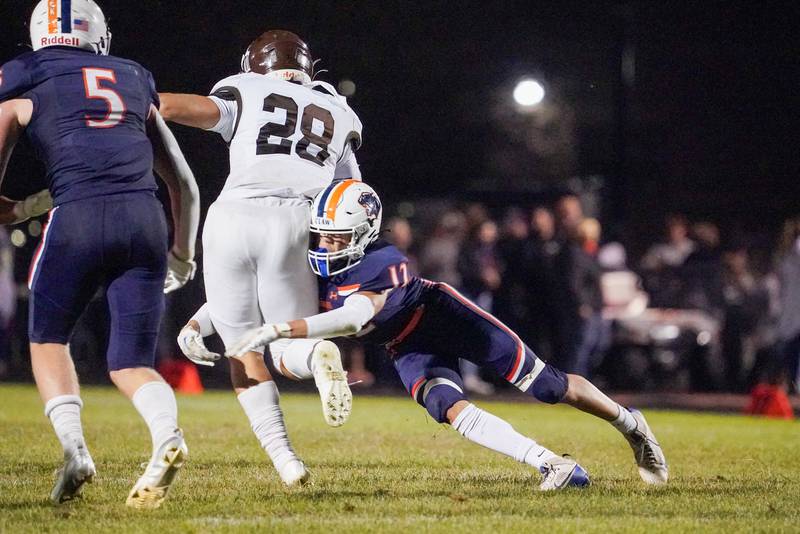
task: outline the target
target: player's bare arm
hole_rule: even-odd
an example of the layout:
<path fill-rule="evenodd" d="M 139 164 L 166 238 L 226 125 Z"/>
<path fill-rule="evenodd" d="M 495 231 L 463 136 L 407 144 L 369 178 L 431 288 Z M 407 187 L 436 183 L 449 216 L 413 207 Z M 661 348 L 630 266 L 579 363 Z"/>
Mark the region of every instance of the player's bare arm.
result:
<path fill-rule="evenodd" d="M 211 99 L 205 96 L 190 94 L 166 93 L 159 93 L 160 103 L 160 113 L 166 121 L 175 122 L 183 125 L 207 130 L 212 128 L 220 121 L 220 112 L 218 107 Z"/>
<path fill-rule="evenodd" d="M 5 174 L 7 165 L 17 141 L 31 119 L 33 108 L 31 100 L 25 99 L 16 99 L 0 103 L 0 184 Z M 4 197 L 0 197 L 0 224 L 15 224 L 48 211 L 52 206 L 52 199 L 46 190 L 30 196 L 20 202 Z"/>
<path fill-rule="evenodd" d="M 147 123 L 148 135 L 154 148 L 154 169 L 167 186 L 171 202 L 171 209 L 174 226 L 174 241 L 169 260 L 169 273 L 164 292 L 169 292 L 180 287 L 193 277 L 195 269 L 194 257 L 200 210 L 199 191 L 193 174 L 172 133 L 154 106 L 151 110 Z"/>

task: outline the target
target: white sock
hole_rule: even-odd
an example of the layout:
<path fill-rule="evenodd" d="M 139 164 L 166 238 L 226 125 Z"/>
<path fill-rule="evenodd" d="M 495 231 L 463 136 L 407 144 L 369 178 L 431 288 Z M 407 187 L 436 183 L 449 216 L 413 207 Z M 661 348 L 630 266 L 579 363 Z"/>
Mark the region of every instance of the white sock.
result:
<path fill-rule="evenodd" d="M 45 414 L 50 420 L 64 451 L 65 458 L 71 456 L 77 448 L 86 446 L 83 434 L 80 413 L 83 403 L 79 396 L 75 395 L 61 395 L 48 400 L 45 406 Z"/>
<path fill-rule="evenodd" d="M 177 405 L 174 393 L 171 387 L 163 381 L 153 381 L 140 386 L 133 395 L 132 402 L 146 423 L 150 431 L 154 450 L 173 434 L 178 427 L 177 420 Z"/>
<path fill-rule="evenodd" d="M 637 428 L 637 423 L 630 411 L 626 408 L 618 404 L 619 413 L 616 419 L 610 421 L 611 425 L 625 435 L 630 434 Z"/>
<path fill-rule="evenodd" d="M 535 441 L 516 432 L 509 423 L 469 403 L 456 418 L 452 426 L 466 438 L 473 442 L 490 449 L 513 458 L 519 462 L 528 464 L 538 469 L 542 467 L 542 462 L 555 453 L 539 445 Z"/>
<path fill-rule="evenodd" d="M 279 395 L 276 384 L 272 381 L 268 381 L 249 388 L 238 395 L 238 399 L 250 422 L 251 427 L 262 447 L 267 453 L 276 468 L 280 473 L 285 465 L 291 461 L 298 459 L 289 441 L 284 423 L 282 411 L 279 405 Z"/>

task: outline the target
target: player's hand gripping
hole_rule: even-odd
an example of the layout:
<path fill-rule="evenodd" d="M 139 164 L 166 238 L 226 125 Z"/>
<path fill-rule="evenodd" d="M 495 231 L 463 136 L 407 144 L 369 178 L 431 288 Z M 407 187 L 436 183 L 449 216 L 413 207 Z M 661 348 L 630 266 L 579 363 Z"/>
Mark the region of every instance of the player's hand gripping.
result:
<path fill-rule="evenodd" d="M 239 357 L 244 355 L 261 347 L 265 347 L 274 341 L 282 337 L 289 337 L 291 329 L 287 323 L 280 324 L 267 324 L 251 330 L 245 334 L 226 351 L 226 356 L 231 357 Z"/>
<path fill-rule="evenodd" d="M 22 222 L 32 217 L 36 217 L 45 213 L 54 207 L 50 191 L 45 189 L 29 196 L 23 200 L 18 202 L 14 206 L 13 211 L 16 218 L 15 223 Z"/>
<path fill-rule="evenodd" d="M 171 250 L 168 256 L 168 272 L 165 280 L 164 293 L 166 294 L 181 288 L 189 281 L 193 279 L 196 269 L 196 263 L 191 259 L 187 260 L 183 260 L 176 256 Z"/>
<path fill-rule="evenodd" d="M 196 364 L 206 366 L 213 367 L 215 362 L 221 358 L 220 354 L 209 351 L 204 344 L 203 338 L 199 331 L 190 323 L 183 327 L 178 336 L 177 341 L 181 350 L 186 357 Z"/>

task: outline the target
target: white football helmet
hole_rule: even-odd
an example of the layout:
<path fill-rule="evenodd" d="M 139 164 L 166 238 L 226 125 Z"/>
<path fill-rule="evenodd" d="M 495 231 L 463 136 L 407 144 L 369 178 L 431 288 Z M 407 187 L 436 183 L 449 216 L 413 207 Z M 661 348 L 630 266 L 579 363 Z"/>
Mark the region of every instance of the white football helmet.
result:
<path fill-rule="evenodd" d="M 109 55 L 111 37 L 105 17 L 99 6 L 92 0 L 41 0 L 34 9 L 30 21 L 30 33 L 33 50 L 38 50 L 44 47 L 53 46 L 70 46 L 89 50 L 102 55 Z"/>
<path fill-rule="evenodd" d="M 311 240 L 308 255 L 309 263 L 314 273 L 323 277 L 328 277 L 342 272 L 358 264 L 364 256 L 366 247 L 379 238 L 382 215 L 382 204 L 377 194 L 370 186 L 360 181 L 351 179 L 332 183 L 317 195 L 313 201 L 310 226 Z M 348 246 L 342 250 L 334 252 L 319 247 L 319 238 L 321 234 L 344 234 L 350 237 Z"/>

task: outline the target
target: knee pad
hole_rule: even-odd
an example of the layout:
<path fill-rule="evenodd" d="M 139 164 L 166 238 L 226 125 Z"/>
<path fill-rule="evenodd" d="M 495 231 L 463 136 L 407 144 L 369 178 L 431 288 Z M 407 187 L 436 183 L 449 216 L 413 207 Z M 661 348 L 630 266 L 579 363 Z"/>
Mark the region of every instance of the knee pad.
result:
<path fill-rule="evenodd" d="M 549 364 L 545 364 L 543 368 L 530 385 L 526 392 L 538 400 L 545 403 L 551 404 L 555 404 L 561 401 L 566 394 L 568 387 L 568 379 L 566 374 L 557 368 Z"/>
<path fill-rule="evenodd" d="M 279 339 L 269 345 L 270 352 L 275 369 L 281 372 L 284 368 L 291 373 L 292 377 L 302 380 L 311 378 L 313 375 L 310 362 L 313 352 L 319 350 L 339 351 L 338 347 L 334 343 L 327 340 L 313 339 Z"/>
<path fill-rule="evenodd" d="M 447 412 L 456 402 L 467 399 L 463 392 L 464 387 L 460 376 L 453 370 L 446 368 L 433 368 L 426 371 L 426 376 L 417 380 L 412 389 L 412 397 L 427 410 L 430 415 L 439 423 L 447 422 Z"/>

